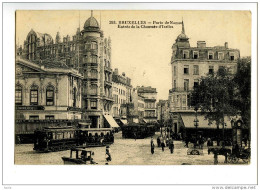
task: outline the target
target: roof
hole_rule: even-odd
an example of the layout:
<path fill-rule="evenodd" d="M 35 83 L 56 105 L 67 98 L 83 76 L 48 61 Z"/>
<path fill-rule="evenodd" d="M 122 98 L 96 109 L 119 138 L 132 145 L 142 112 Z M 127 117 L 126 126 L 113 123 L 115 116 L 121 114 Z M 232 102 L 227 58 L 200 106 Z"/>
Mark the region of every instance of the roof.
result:
<path fill-rule="evenodd" d="M 91 17 L 87 19 L 84 25 L 84 28 L 94 27 L 95 28 L 99 28 L 99 24 L 97 20 L 92 16 Z"/>
<path fill-rule="evenodd" d="M 199 119 L 198 128 L 200 128 L 217 129 L 216 123 L 214 121 L 213 123 L 209 125 L 209 122 L 206 118 L 206 121 L 204 115 L 198 115 L 197 117 L 198 121 Z M 195 128 L 194 124 L 195 114 L 191 114 L 187 115 L 181 114 L 181 115 L 184 125 L 185 128 Z M 225 116 L 225 124 L 226 124 L 225 128 L 230 129 L 231 129 L 231 119 L 227 116 Z M 221 129 L 223 127 L 221 123 L 219 127 Z"/>

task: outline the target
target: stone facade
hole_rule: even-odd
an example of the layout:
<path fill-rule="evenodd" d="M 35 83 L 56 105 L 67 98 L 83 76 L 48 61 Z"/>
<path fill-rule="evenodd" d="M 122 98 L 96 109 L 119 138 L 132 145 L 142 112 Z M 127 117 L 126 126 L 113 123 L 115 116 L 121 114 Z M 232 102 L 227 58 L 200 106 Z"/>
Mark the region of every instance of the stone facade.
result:
<path fill-rule="evenodd" d="M 103 32 L 100 28 L 99 24 L 91 13 L 91 17 L 87 19 L 84 25 L 83 30 L 77 29 L 76 34 L 71 37 L 66 35 L 62 40 L 58 32 L 54 40 L 49 34 L 44 34 L 31 30 L 28 34 L 26 39 L 24 42 L 24 48 L 22 49 L 21 58 L 29 60 L 36 64 L 51 67 L 55 63 L 61 65 L 59 67 L 76 69 L 83 77 L 82 86 L 81 84 L 82 96 L 81 105 L 83 110 L 82 113 L 82 119 L 90 119 L 92 123 L 91 127 L 98 128 L 109 127 L 104 125 L 104 119 L 103 115 L 111 114 L 111 109 L 113 104 L 112 87 L 111 51 L 111 42 L 110 38 L 104 38 Z M 20 48 L 18 52 L 21 52 Z"/>
<path fill-rule="evenodd" d="M 207 47 L 205 41 L 197 41 L 197 47 L 190 47 L 189 39 L 185 33 L 183 21 L 182 23 L 182 32 L 177 38 L 175 42 L 172 47 L 171 68 L 172 66 L 172 89 L 169 90 L 169 96 L 168 100 L 170 104 L 170 110 L 173 114 L 174 122 L 174 128 L 178 130 L 174 132 L 179 132 L 179 123 L 180 113 L 184 113 L 184 112 L 193 114 L 193 109 L 190 105 L 191 101 L 189 95 L 195 86 L 199 84 L 199 79 L 203 76 L 216 72 L 222 67 L 226 68 L 230 74 L 235 74 L 237 67 L 237 61 L 240 57 L 240 51 L 237 49 L 228 48 L 228 44 L 227 42 L 222 46 Z"/>

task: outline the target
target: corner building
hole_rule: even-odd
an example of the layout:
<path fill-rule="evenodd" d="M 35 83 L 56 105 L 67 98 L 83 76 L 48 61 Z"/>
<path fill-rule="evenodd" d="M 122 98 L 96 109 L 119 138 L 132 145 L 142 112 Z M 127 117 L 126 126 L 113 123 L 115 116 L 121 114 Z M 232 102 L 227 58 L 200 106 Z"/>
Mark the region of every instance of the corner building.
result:
<path fill-rule="evenodd" d="M 76 34 L 71 37 L 67 35 L 62 40 L 58 31 L 54 42 L 52 35 L 39 33 L 32 30 L 28 33 L 26 40 L 24 42 L 24 47 L 22 51 L 22 58 L 29 60 L 40 65 L 56 63 L 56 62 L 65 67 L 73 68 L 79 71 L 79 73 L 83 75 L 82 90 L 82 119 L 91 120 L 91 128 L 98 128 L 111 127 L 103 123 L 106 115 L 111 116 L 111 108 L 113 104 L 112 87 L 111 51 L 111 40 L 104 38 L 103 32 L 100 28 L 99 24 L 91 12 L 91 17 L 86 20 L 83 30 L 77 29 Z"/>
<path fill-rule="evenodd" d="M 197 41 L 197 47 L 191 47 L 190 45 L 188 36 L 185 33 L 184 27 L 184 23 L 182 21 L 182 33 L 178 36 L 172 47 L 171 68 L 172 66 L 172 89 L 169 90 L 169 95 L 170 111 L 173 117 L 173 132 L 179 133 L 182 127 L 185 128 L 194 128 L 193 120 L 195 117 L 194 109 L 191 105 L 190 94 L 194 87 L 199 84 L 199 79 L 203 76 L 216 72 L 222 67 L 227 69 L 230 74 L 235 74 L 237 69 L 237 61 L 240 57 L 240 52 L 238 49 L 234 49 L 228 48 L 228 44 L 227 42 L 222 46 L 207 47 L 205 41 Z M 204 120 L 204 116 L 199 116 L 200 123 L 199 127 L 212 128 L 216 128 L 216 126 L 208 126 L 208 121 Z M 225 121 L 227 125 L 227 128 L 231 128 L 229 119 L 225 118 Z"/>

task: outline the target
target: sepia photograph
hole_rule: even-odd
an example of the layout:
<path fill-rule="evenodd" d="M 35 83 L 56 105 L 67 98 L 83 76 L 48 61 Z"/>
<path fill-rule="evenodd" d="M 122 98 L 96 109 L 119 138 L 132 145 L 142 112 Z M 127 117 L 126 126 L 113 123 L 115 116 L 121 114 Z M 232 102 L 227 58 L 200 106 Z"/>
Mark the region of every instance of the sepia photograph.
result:
<path fill-rule="evenodd" d="M 84 164 L 119 165 L 207 165 L 250 164 L 250 124 L 251 42 L 251 11 L 105 11 L 93 10 L 61 11 L 55 10 L 27 11 L 17 10 L 16 14 L 15 105 L 15 164 L 35 165 Z"/>
<path fill-rule="evenodd" d="M 3 38 L 3 124 L 2 134 L 3 144 L 3 184 L 18 185 L 51 185 L 56 184 L 85 185 L 107 184 L 212 185 L 212 189 L 234 189 L 232 185 L 249 184 L 236 189 L 256 189 L 258 165 L 257 77 L 257 26 L 256 5 L 237 3 L 171 3 L 52 3 L 7 3 L 3 13 L 4 17 Z"/>

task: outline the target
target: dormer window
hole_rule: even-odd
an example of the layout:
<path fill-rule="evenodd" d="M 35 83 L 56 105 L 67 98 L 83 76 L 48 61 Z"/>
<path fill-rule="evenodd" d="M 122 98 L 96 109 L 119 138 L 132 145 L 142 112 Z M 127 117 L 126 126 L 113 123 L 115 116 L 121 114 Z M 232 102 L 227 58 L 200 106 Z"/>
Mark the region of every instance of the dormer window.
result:
<path fill-rule="evenodd" d="M 235 59 L 234 54 L 234 52 L 230 52 L 230 60 L 233 61 Z"/>
<path fill-rule="evenodd" d="M 184 50 L 183 53 L 183 59 L 188 59 L 189 57 L 189 51 L 188 50 Z"/>
<path fill-rule="evenodd" d="M 214 53 L 212 52 L 208 52 L 208 58 L 209 60 L 214 59 Z"/>
<path fill-rule="evenodd" d="M 197 51 L 193 51 L 193 59 L 198 59 L 199 57 L 199 52 Z"/>
<path fill-rule="evenodd" d="M 222 52 L 218 52 L 218 60 L 224 60 L 224 53 Z"/>

